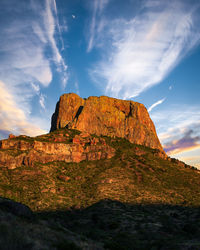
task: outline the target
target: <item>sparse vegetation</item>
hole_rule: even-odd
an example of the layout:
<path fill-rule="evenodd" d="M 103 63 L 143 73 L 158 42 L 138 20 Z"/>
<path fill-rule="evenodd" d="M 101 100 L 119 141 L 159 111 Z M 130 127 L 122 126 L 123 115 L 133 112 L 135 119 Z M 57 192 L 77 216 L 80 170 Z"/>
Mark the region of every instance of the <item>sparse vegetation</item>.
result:
<path fill-rule="evenodd" d="M 14 169 L 0 168 L 0 196 L 5 197 L 29 206 L 34 212 L 34 219 L 24 219 L 0 208 L 1 228 L 1 235 L 8 234 L 1 239 L 1 246 L 7 245 L 6 249 L 42 249 L 43 244 L 49 249 L 192 249 L 200 249 L 199 237 L 200 233 L 199 211 L 200 201 L 200 172 L 194 168 L 183 164 L 178 164 L 177 160 L 165 160 L 157 156 L 159 151 L 142 146 L 133 144 L 124 139 L 103 137 L 107 144 L 115 148 L 116 152 L 114 158 L 96 161 L 83 161 L 79 163 L 53 162 L 45 164 L 38 162 L 32 167 L 23 166 Z M 62 129 L 34 139 L 41 141 L 53 141 L 56 136 L 62 134 L 66 139 L 66 143 L 71 143 L 72 138 L 81 132 Z M 19 152 L 10 150 L 10 154 L 19 154 Z M 18 141 L 26 138 L 18 136 Z M 19 230 L 15 229 L 18 224 Z"/>

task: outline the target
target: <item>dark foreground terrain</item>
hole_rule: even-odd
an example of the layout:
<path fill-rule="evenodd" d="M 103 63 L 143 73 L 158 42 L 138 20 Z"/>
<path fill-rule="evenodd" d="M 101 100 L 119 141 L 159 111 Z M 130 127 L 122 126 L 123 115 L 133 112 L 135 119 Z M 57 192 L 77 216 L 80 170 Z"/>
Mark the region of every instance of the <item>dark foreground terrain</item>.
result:
<path fill-rule="evenodd" d="M 174 159 L 168 158 L 157 150 L 131 143 L 124 139 L 92 136 L 96 141 L 95 145 L 89 145 L 94 149 L 99 149 L 98 145 L 100 142 L 114 149 L 115 153 L 113 157 L 98 160 L 94 160 L 97 154 L 93 151 L 91 160 L 84 160 L 80 162 L 67 162 L 60 160 L 44 163 L 35 160 L 34 164 L 23 164 L 14 168 L 1 166 L 0 171 L 0 226 L 0 249 L 129 249 L 200 249 L 200 171 Z M 62 129 L 34 139 L 40 142 L 62 143 L 55 140 L 55 136 L 65 138 L 66 130 L 69 135 L 64 143 L 69 144 L 77 143 L 77 137 L 78 131 Z M 28 150 L 22 151 L 10 148 L 0 150 L 4 154 L 16 155 L 29 154 Z M 11 139 L 32 143 L 33 139 L 25 136 Z M 82 147 L 87 151 L 88 142 L 85 138 L 86 142 Z M 100 145 L 102 154 L 104 147 Z M 44 154 L 38 151 L 36 155 Z"/>
<path fill-rule="evenodd" d="M 120 249 L 170 249 L 200 249 L 200 242 L 199 238 L 200 234 L 200 209 L 182 206 L 155 204 L 141 205 L 137 204 L 133 205 L 111 200 L 102 200 L 84 209 L 78 209 L 46 211 L 32 213 L 26 208 L 18 207 L 19 203 L 9 206 L 5 199 L 1 203 L 0 216 L 1 220 L 0 225 L 0 249 L 91 249 L 111 249 L 115 250 Z"/>

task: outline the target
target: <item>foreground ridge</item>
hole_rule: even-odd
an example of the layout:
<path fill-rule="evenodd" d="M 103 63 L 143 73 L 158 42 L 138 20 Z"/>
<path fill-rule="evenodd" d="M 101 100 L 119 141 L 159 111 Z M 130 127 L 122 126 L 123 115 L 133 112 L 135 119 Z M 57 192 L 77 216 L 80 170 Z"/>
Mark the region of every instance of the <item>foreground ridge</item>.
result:
<path fill-rule="evenodd" d="M 167 204 L 147 204 L 141 205 L 124 203 L 114 200 L 104 199 L 84 209 L 79 209 L 73 208 L 69 210 L 43 211 L 39 213 L 33 213 L 27 206 L 7 199 L 0 199 L 1 233 L 0 241 L 4 249 L 36 249 L 41 250 L 45 248 L 49 250 L 58 249 L 83 250 L 88 249 L 101 250 L 134 249 L 138 250 L 145 249 L 160 249 L 164 250 L 179 249 L 183 250 L 200 249 L 200 244 L 199 237 L 200 231 L 199 208 L 195 208 L 179 206 L 175 206 Z"/>

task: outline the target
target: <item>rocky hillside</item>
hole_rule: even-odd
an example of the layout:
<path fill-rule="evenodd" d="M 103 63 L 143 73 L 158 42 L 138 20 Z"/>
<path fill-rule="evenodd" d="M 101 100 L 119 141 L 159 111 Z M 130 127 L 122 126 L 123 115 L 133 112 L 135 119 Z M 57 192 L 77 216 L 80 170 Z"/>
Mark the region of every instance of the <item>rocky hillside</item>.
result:
<path fill-rule="evenodd" d="M 162 149 L 153 124 L 146 110 L 143 105 L 129 101 L 124 101 L 106 97 L 91 97 L 85 100 L 74 94 L 62 95 L 52 118 L 51 132 L 37 137 L 19 136 L 10 135 L 8 139 L 0 141 L 0 250 L 9 249 L 13 250 L 26 249 L 38 250 L 47 249 L 85 249 L 94 250 L 107 249 L 116 250 L 139 249 L 186 249 L 200 249 L 200 219 L 200 171 L 166 155 Z"/>
<path fill-rule="evenodd" d="M 92 96 L 87 99 L 83 99 L 75 94 L 71 93 L 69 94 L 65 94 L 61 96 L 59 101 L 56 106 L 55 112 L 52 117 L 51 131 L 61 128 L 66 128 L 75 129 L 98 135 L 98 136 L 103 135 L 113 137 L 118 137 L 125 138 L 133 143 L 143 145 L 163 151 L 163 150 L 156 133 L 155 127 L 144 105 L 136 102 L 116 99 L 104 96 L 96 97 Z"/>
<path fill-rule="evenodd" d="M 180 161 L 170 158 L 157 149 L 153 149 L 143 146 L 131 143 L 125 139 L 119 138 L 99 137 L 81 132 L 76 130 L 60 129 L 45 135 L 34 137 L 21 136 L 17 137 L 10 136 L 10 139 L 0 141 L 0 195 L 9 198 L 22 202 L 29 206 L 34 210 L 53 209 L 75 206 L 80 208 L 86 205 L 90 205 L 102 199 L 116 199 L 122 202 L 131 202 L 135 203 L 146 202 L 177 204 L 179 205 L 184 204 L 198 205 L 200 201 L 200 192 L 199 188 L 200 180 L 200 176 L 198 171 Z"/>
<path fill-rule="evenodd" d="M 101 138 L 98 138 L 87 133 L 81 133 L 77 131 L 72 131 L 70 130 L 66 131 L 57 131 L 56 132 L 33 138 L 26 136 L 15 136 L 11 134 L 8 139 L 0 141 L 0 167 L 6 167 L 9 169 L 13 169 L 22 166 L 34 166 L 38 162 L 43 163 L 47 163 L 56 161 L 73 162 L 79 162 L 85 160 L 89 161 L 92 160 L 97 160 L 109 158 L 113 157 L 115 153 L 115 149 L 106 144 L 105 139 Z"/>
<path fill-rule="evenodd" d="M 199 237 L 200 233 L 199 213 L 200 199 L 200 171 L 174 159 L 168 158 L 163 158 L 160 151 L 143 146 L 130 143 L 127 139 L 87 135 L 74 130 L 60 129 L 49 134 L 33 138 L 23 136 L 11 138 L 0 143 L 4 148 L 0 149 L 1 154 L 7 154 L 16 157 L 21 154 L 29 156 L 31 151 L 36 152 L 36 157 L 28 165 L 26 160 L 20 165 L 1 164 L 0 171 L 0 196 L 5 198 L 0 199 L 0 246 L 7 249 L 126 249 L 200 249 Z M 63 161 L 63 152 L 60 145 L 74 147 L 79 146 L 83 148 L 83 156 L 87 153 L 86 147 L 93 149 L 91 158 L 80 160 Z M 57 153 L 53 162 L 51 156 L 55 148 Z M 110 150 L 110 154 L 99 157 L 108 150 Z"/>

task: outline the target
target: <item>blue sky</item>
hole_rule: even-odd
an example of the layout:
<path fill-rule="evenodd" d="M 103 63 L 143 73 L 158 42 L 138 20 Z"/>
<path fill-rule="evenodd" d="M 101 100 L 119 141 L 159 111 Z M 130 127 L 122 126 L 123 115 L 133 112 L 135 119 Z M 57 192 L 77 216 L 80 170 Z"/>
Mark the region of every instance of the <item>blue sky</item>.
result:
<path fill-rule="evenodd" d="M 34 135 L 49 132 L 51 116 L 54 111 L 56 102 L 63 93 L 74 92 L 83 97 L 104 95 L 141 102 L 146 106 L 155 125 L 160 139 L 167 153 L 173 157 L 183 160 L 190 164 L 200 167 L 200 68 L 200 4 L 199 0 L 177 0 L 171 1 L 155 0 L 25 0 L 1 0 L 0 35 L 0 139 L 7 138 L 8 133 Z"/>

